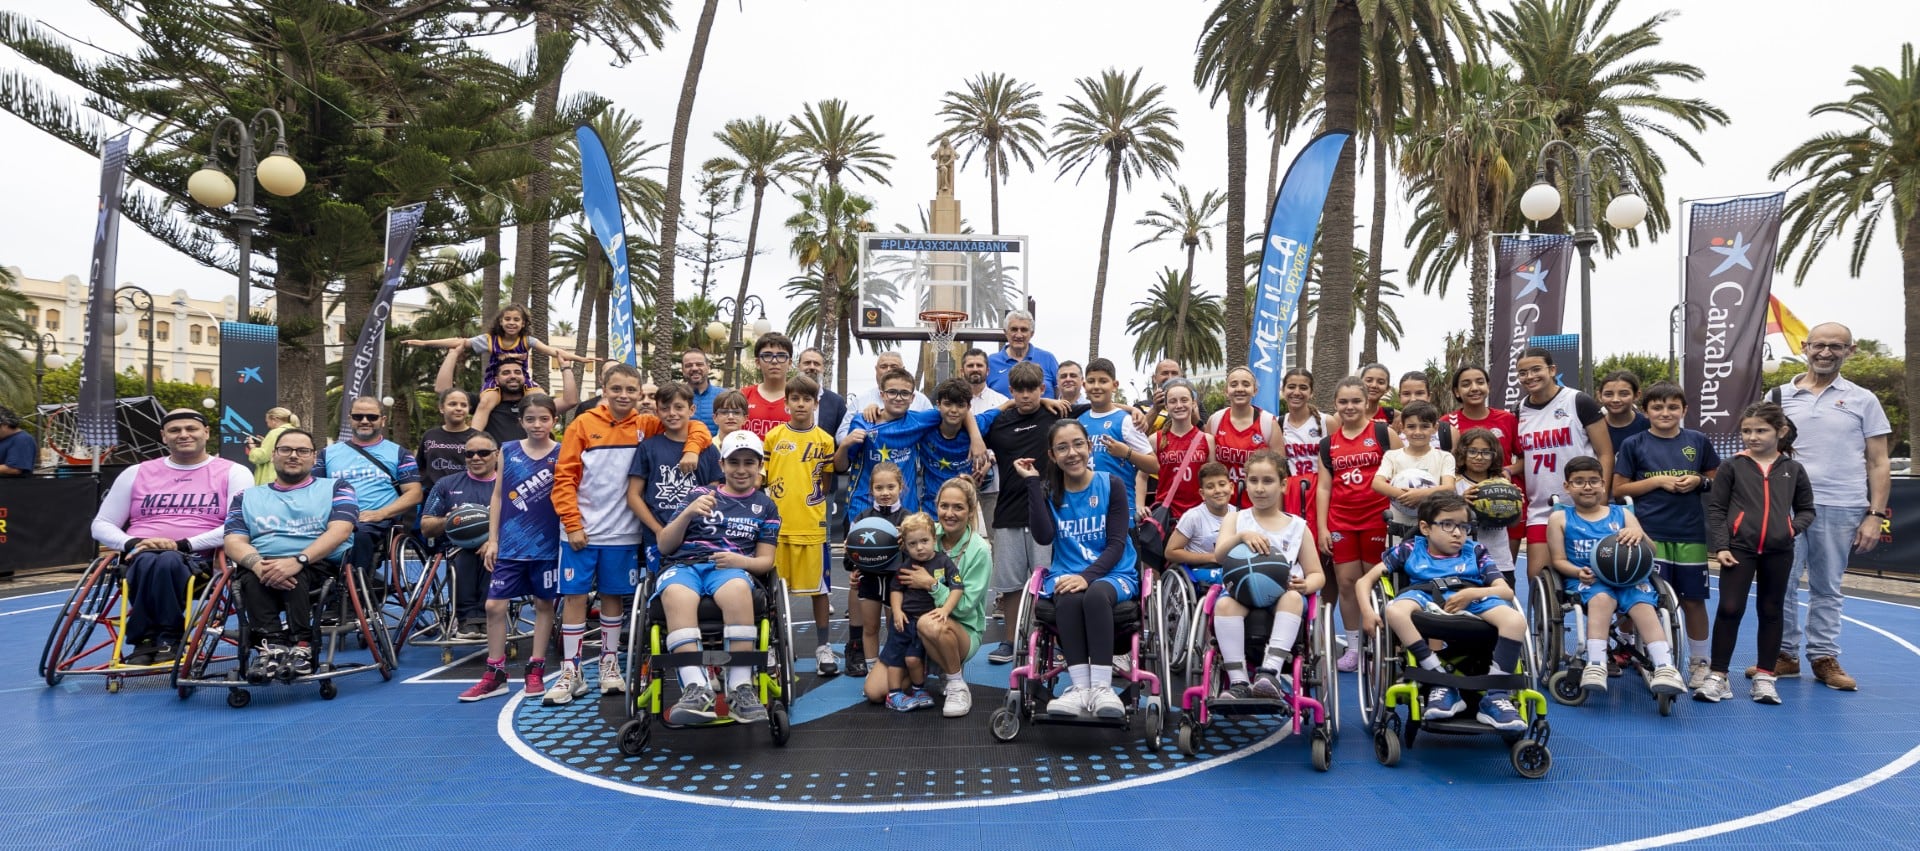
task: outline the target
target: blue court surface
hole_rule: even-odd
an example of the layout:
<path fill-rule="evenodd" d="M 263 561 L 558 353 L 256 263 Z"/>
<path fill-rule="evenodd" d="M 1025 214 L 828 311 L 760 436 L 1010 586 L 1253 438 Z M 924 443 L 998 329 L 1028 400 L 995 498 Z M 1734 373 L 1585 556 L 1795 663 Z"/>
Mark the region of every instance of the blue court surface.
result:
<path fill-rule="evenodd" d="M 1312 770 L 1305 741 L 1253 720 L 1228 726 L 1192 759 L 1172 745 L 1152 754 L 1133 731 L 1027 727 L 1013 744 L 996 743 L 986 723 L 1007 673 L 981 658 L 966 671 L 976 696 L 972 715 L 957 720 L 859 705 L 858 683 L 803 674 L 791 743 L 775 749 L 764 726 L 656 733 L 646 756 L 621 757 L 613 741 L 621 711 L 618 699 L 548 709 L 517 696 L 463 705 L 454 698 L 479 671 L 468 657 L 443 667 L 438 649 L 407 646 L 391 683 L 372 673 L 339 680 L 338 699 L 324 702 L 313 685 L 254 688 L 250 707 L 229 709 L 220 690 L 204 688 L 182 701 L 161 676 L 132 680 L 111 694 L 100 677 L 72 676 L 50 689 L 32 668 L 66 590 L 0 599 L 0 639 L 21 650 L 0 676 L 0 713 L 9 729 L 0 750 L 0 788 L 17 816 L 1 844 L 27 846 L 466 847 L 808 847 L 1133 848 L 1225 841 L 1263 846 L 1468 848 L 1920 845 L 1920 607 L 1855 597 L 1846 606 L 1845 663 L 1864 685 L 1858 694 L 1834 693 L 1808 678 L 1781 682 L 1783 707 L 1753 705 L 1736 671 L 1735 699 L 1714 706 L 1683 699 L 1666 719 L 1631 675 L 1582 708 L 1551 706 L 1553 768 L 1544 780 L 1520 779 L 1498 739 L 1423 735 L 1394 768 L 1379 766 L 1353 706 L 1354 675 L 1343 675 L 1344 725 L 1329 774 Z M 1735 668 L 1751 658 L 1752 609 Z"/>

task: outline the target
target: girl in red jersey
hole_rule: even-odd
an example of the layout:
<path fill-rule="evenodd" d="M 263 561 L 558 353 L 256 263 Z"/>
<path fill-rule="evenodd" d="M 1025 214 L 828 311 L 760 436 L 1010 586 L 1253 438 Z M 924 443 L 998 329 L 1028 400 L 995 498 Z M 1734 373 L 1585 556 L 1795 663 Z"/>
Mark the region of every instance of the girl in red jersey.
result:
<path fill-rule="evenodd" d="M 1341 671 L 1357 670 L 1360 644 L 1360 609 L 1351 594 L 1342 592 L 1353 587 L 1369 566 L 1378 563 L 1385 550 L 1387 531 L 1384 515 L 1389 503 L 1386 497 L 1373 491 L 1372 483 L 1386 451 L 1400 446 L 1400 441 L 1387 424 L 1372 420 L 1368 412 L 1367 386 L 1359 376 L 1342 379 L 1335 389 L 1335 423 L 1328 436 L 1321 441 L 1316 504 L 1317 528 L 1327 531 L 1318 537 L 1319 549 L 1334 565 L 1336 579 L 1320 593 L 1333 597 L 1340 607 L 1348 648 L 1337 662 Z"/>
<path fill-rule="evenodd" d="M 1365 392 L 1365 404 L 1369 417 L 1374 420 L 1391 424 L 1397 419 L 1397 411 L 1385 405 L 1383 401 L 1391 385 L 1392 375 L 1389 369 L 1382 363 L 1372 363 L 1363 367 L 1358 375 Z"/>
<path fill-rule="evenodd" d="M 1455 435 L 1463 435 L 1474 428 L 1483 428 L 1493 432 L 1500 445 L 1501 455 L 1497 463 L 1504 468 L 1518 453 L 1518 421 L 1513 411 L 1492 406 L 1490 400 L 1492 390 L 1487 370 L 1475 364 L 1458 368 L 1452 378 L 1451 387 L 1455 398 L 1459 405 L 1457 409 L 1442 416 L 1442 421 L 1448 424 Z"/>
<path fill-rule="evenodd" d="M 1168 492 L 1172 491 L 1170 504 L 1172 516 L 1179 517 L 1202 502 L 1198 471 L 1201 466 L 1213 459 L 1213 443 L 1210 435 L 1198 427 L 1199 403 L 1194 387 L 1184 380 L 1175 379 L 1167 384 L 1164 399 L 1166 426 L 1154 435 L 1154 451 L 1160 462 L 1161 470 L 1153 497 L 1155 502 L 1167 499 Z M 1148 489 L 1141 487 L 1136 490 L 1143 500 Z M 1144 517 L 1149 507 L 1136 506 Z"/>
<path fill-rule="evenodd" d="M 1226 467 L 1236 486 L 1234 506 L 1245 509 L 1249 504 L 1243 486 L 1245 462 L 1252 453 L 1268 447 L 1275 420 L 1272 414 L 1260 410 L 1251 403 L 1259 385 L 1249 367 L 1239 366 L 1229 371 L 1226 378 L 1226 394 L 1229 406 L 1211 416 L 1207 430 L 1212 434 L 1216 459 Z"/>

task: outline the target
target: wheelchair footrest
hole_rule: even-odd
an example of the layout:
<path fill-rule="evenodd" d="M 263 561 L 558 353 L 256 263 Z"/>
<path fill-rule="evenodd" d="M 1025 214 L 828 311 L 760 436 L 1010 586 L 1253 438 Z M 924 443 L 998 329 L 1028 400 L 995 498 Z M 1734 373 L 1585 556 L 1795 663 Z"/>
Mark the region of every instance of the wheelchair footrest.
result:
<path fill-rule="evenodd" d="M 695 652 L 686 652 L 662 654 L 653 658 L 654 663 L 664 666 L 677 667 L 684 666 L 723 667 L 735 665 L 744 665 L 762 667 L 768 665 L 770 654 L 766 651 L 744 651 L 703 650 Z"/>
<path fill-rule="evenodd" d="M 1454 735 L 1497 735 L 1518 738 L 1524 731 L 1511 732 L 1499 730 L 1477 721 L 1472 715 L 1464 715 L 1451 718 L 1431 721 L 1424 720 L 1420 721 L 1420 732 L 1427 733 Z"/>
<path fill-rule="evenodd" d="M 1408 681 L 1430 686 L 1441 686 L 1464 691 L 1515 690 L 1531 687 L 1531 680 L 1523 674 L 1464 676 L 1438 671 L 1434 671 L 1414 666 L 1405 670 L 1402 675 Z"/>
<path fill-rule="evenodd" d="M 1263 698 L 1217 698 L 1209 702 L 1208 709 L 1211 714 L 1227 716 L 1260 715 L 1290 715 L 1292 710 L 1291 704 L 1286 700 Z"/>

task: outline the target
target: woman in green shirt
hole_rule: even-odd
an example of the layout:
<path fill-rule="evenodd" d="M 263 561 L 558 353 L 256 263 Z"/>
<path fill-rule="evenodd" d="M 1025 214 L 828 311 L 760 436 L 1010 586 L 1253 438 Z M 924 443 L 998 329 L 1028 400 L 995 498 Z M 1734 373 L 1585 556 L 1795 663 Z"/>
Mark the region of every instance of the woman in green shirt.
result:
<path fill-rule="evenodd" d="M 249 437 L 248 458 L 255 467 L 255 485 L 268 484 L 274 480 L 275 472 L 271 461 L 273 448 L 281 432 L 290 427 L 297 429 L 300 425 L 298 417 L 285 407 L 277 407 L 267 410 L 264 420 L 270 429 L 264 437 L 258 438 Z"/>
<path fill-rule="evenodd" d="M 937 607 L 945 607 L 949 593 L 964 595 L 949 617 L 937 610 L 919 619 L 918 631 L 928 657 L 937 665 L 945 678 L 943 716 L 951 718 L 966 716 L 971 708 L 971 693 L 964 679 L 964 664 L 978 652 L 986 622 L 986 605 L 992 570 L 991 546 L 979 532 L 981 522 L 978 494 L 968 477 L 957 477 L 944 483 L 934 499 L 938 523 L 937 545 L 957 566 L 961 581 L 957 592 L 936 581 L 923 569 L 902 570 L 899 581 L 914 588 L 930 589 Z M 868 678 L 867 699 L 877 703 L 885 700 L 886 678 Z"/>

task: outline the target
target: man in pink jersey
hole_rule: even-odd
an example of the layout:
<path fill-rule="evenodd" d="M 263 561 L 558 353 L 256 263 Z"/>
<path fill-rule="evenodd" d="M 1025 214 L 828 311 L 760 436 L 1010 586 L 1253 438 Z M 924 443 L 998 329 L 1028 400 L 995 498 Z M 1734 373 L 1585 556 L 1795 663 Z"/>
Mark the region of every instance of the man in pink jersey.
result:
<path fill-rule="evenodd" d="M 168 455 L 141 463 L 117 477 L 107 493 L 92 524 L 92 535 L 104 548 L 122 553 L 130 610 L 123 639 L 134 643 L 134 650 L 123 658 L 128 665 L 171 663 L 179 646 L 188 581 L 196 570 L 204 572 L 212 551 L 223 541 L 225 515 L 232 498 L 254 483 L 249 469 L 206 452 L 211 429 L 204 415 L 189 409 L 176 409 L 163 416 L 162 436 Z"/>

